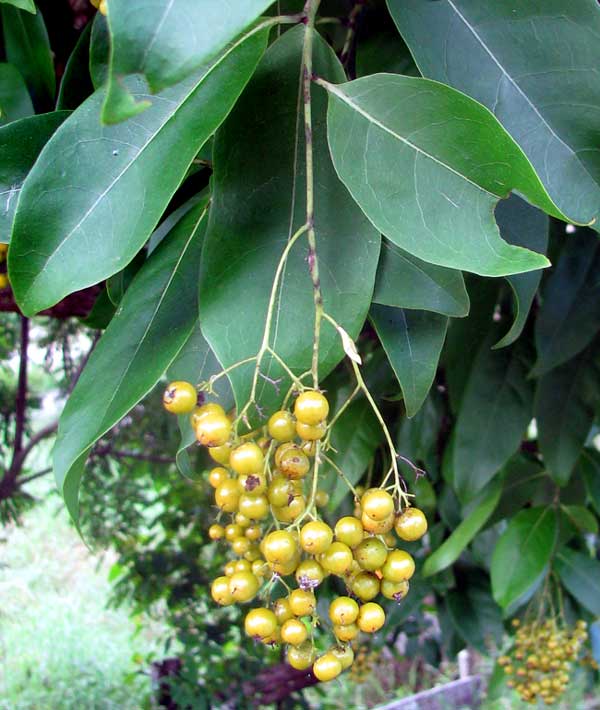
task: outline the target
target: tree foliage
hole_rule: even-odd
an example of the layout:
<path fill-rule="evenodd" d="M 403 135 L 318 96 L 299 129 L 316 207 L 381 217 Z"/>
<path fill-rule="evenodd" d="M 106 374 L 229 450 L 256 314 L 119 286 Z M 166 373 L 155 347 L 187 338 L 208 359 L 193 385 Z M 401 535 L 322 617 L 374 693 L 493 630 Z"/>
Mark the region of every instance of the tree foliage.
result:
<path fill-rule="evenodd" d="M 279 407 L 292 383 L 310 373 L 328 393 L 335 419 L 321 481 L 330 494 L 328 514 L 353 509 L 337 470 L 353 485 L 378 482 L 397 464 L 431 525 L 427 541 L 410 549 L 418 561 L 419 597 L 434 594 L 445 623 L 447 649 L 469 644 L 482 648 L 497 639 L 503 619 L 519 612 L 550 581 L 573 615 L 596 616 L 600 474 L 596 444 L 600 408 L 598 279 L 600 190 L 598 83 L 600 8 L 589 0 L 536 0 L 508 5 L 490 0 L 412 0 L 241 2 L 175 0 L 170 3 L 109 0 L 89 21 L 65 66 L 54 66 L 47 5 L 5 0 L 0 7 L 3 59 L 0 68 L 0 240 L 8 245 L 9 287 L 22 314 L 29 318 L 90 285 L 101 289 L 87 323 L 103 332 L 64 408 L 53 457 L 54 474 L 72 517 L 79 526 L 79 489 L 99 475 L 93 447 L 152 392 L 165 374 L 213 389 L 254 426 L 262 426 L 261 413 Z M 168 515 L 190 515 L 203 540 L 206 523 L 193 514 L 195 488 L 172 500 L 182 481 L 157 483 Z M 182 476 L 198 478 L 203 466 L 190 452 L 195 436 L 183 416 L 177 462 Z M 83 530 L 92 534 L 94 507 L 84 492 Z M 204 579 L 201 573 L 182 594 L 194 595 Z"/>

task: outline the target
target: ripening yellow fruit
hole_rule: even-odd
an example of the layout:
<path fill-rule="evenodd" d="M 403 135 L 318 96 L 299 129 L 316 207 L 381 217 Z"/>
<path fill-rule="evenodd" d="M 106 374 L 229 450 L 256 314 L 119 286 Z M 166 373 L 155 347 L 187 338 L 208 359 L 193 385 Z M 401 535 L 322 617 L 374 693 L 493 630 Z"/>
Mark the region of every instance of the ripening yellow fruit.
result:
<path fill-rule="evenodd" d="M 163 394 L 163 405 L 165 409 L 171 413 L 179 415 L 188 414 L 196 408 L 197 400 L 197 391 L 193 384 L 183 381 L 172 381 L 166 388 Z"/>
<path fill-rule="evenodd" d="M 397 517 L 394 527 L 397 534 L 402 540 L 409 541 L 415 541 L 420 539 L 426 532 L 428 527 L 426 518 L 423 512 L 417 508 L 409 507 L 401 515 Z"/>
<path fill-rule="evenodd" d="M 323 394 L 314 390 L 307 390 L 299 395 L 295 401 L 294 410 L 294 414 L 298 422 L 309 425 L 316 425 L 326 419 L 329 412 L 329 405 L 327 400 Z"/>

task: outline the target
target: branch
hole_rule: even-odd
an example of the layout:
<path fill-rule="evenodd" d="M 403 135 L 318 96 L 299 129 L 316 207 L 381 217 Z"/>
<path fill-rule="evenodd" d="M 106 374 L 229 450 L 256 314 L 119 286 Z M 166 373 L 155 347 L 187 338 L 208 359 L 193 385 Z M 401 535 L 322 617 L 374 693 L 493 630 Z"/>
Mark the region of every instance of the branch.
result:
<path fill-rule="evenodd" d="M 350 66 L 354 57 L 357 21 L 365 5 L 365 0 L 357 0 L 354 5 L 346 21 L 347 33 L 342 51 L 340 55 L 340 60 L 350 79 L 355 78 L 354 66 Z"/>
<path fill-rule="evenodd" d="M 15 427 L 15 436 L 13 446 L 13 459 L 9 470 L 9 474 L 15 469 L 15 462 L 21 451 L 26 417 L 28 362 L 29 326 L 29 320 L 22 316 L 21 321 L 20 355 L 17 392 L 16 396 L 15 409 L 16 424 Z"/>
<path fill-rule="evenodd" d="M 22 440 L 24 431 L 27 388 L 27 359 L 28 337 L 29 331 L 27 318 L 22 318 L 23 323 L 21 337 L 21 354 L 16 409 L 17 424 L 15 434 L 15 440 L 13 448 L 13 457 L 10 467 L 0 482 L 0 501 L 9 498 L 24 483 L 33 479 L 29 477 L 19 482 L 18 478 L 22 471 L 25 460 L 30 453 L 39 442 L 55 433 L 58 427 L 58 420 L 51 423 L 41 429 L 23 446 Z M 100 336 L 96 334 L 90 348 L 79 364 L 66 393 L 71 393 L 77 382 Z"/>
<path fill-rule="evenodd" d="M 172 464 L 176 463 L 175 458 L 150 454 L 146 454 L 139 452 L 123 450 L 114 450 L 111 445 L 97 446 L 90 456 L 95 457 L 111 456 L 117 459 L 131 459 L 160 464 Z"/>
<path fill-rule="evenodd" d="M 30 482 L 36 479 L 44 476 L 52 472 L 52 467 L 49 467 L 19 480 L 19 488 Z"/>

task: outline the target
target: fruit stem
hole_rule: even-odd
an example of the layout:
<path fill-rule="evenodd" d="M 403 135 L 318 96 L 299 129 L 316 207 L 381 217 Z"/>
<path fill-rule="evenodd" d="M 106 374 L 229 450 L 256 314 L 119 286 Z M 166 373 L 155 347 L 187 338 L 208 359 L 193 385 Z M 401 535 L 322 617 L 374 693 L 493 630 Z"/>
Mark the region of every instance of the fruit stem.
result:
<path fill-rule="evenodd" d="M 321 442 L 317 440 L 313 470 L 312 483 L 310 497 L 306 509 L 293 524 L 295 528 L 299 529 L 301 522 L 310 516 L 315 518 L 314 513 L 316 506 L 315 501 L 318 488 L 318 481 L 321 451 Z"/>
<path fill-rule="evenodd" d="M 314 225 L 314 173 L 311 93 L 313 44 L 315 17 L 321 0 L 307 0 L 304 9 L 306 26 L 304 40 L 302 58 L 302 92 L 304 108 L 305 151 L 306 173 L 306 222 L 308 226 L 308 243 L 309 247 L 308 260 L 309 270 L 313 286 L 313 296 L 315 308 L 315 314 L 311 371 L 314 389 L 318 388 L 319 381 L 318 368 L 321 324 L 323 315 L 323 302 L 320 282 L 315 230 Z"/>
<path fill-rule="evenodd" d="M 328 425 L 328 432 L 323 442 L 324 447 L 328 447 L 329 443 L 330 436 L 334 426 L 341 416 L 351 403 L 356 395 L 362 390 L 359 384 L 357 384 L 353 391 L 348 397 L 340 408 L 336 412 L 334 416 L 331 420 Z"/>
<path fill-rule="evenodd" d="M 251 390 L 249 398 L 236 419 L 234 423 L 236 431 L 240 421 L 244 419 L 251 405 L 255 403 L 256 399 L 256 393 L 262 361 L 265 355 L 271 350 L 270 345 L 270 340 L 271 326 L 275 308 L 277 292 L 282 273 L 288 257 L 291 250 L 300 237 L 306 233 L 309 225 L 305 223 L 294 233 L 288 241 L 282 253 L 277 266 L 269 298 L 265 323 L 261 345 L 256 355 L 251 360 L 255 359 L 255 366 L 252 381 Z"/>
<path fill-rule="evenodd" d="M 344 482 L 351 491 L 357 500 L 359 499 L 358 493 L 352 484 L 346 476 L 333 460 L 329 456 L 325 455 L 323 457 L 326 462 L 332 467 Z"/>
<path fill-rule="evenodd" d="M 225 376 L 239 367 L 254 361 L 256 360 L 256 356 L 251 356 L 235 363 L 219 372 L 219 373 L 210 377 L 207 381 L 201 382 L 198 388 L 201 391 L 206 391 L 211 394 L 214 394 L 213 387 L 216 381 Z"/>
<path fill-rule="evenodd" d="M 401 476 L 398 467 L 398 459 L 399 455 L 396 450 L 389 430 L 381 413 L 363 378 L 358 364 L 353 358 L 349 358 L 354 371 L 358 386 L 362 390 L 370 404 L 384 434 L 391 457 L 391 467 L 386 475 L 382 487 L 393 472 L 394 478 L 394 489 L 396 494 L 402 503 L 402 508 L 410 504 L 409 498 L 402 486 L 401 481 Z M 323 316 L 339 333 L 341 331 L 339 324 L 328 314 L 324 311 Z"/>

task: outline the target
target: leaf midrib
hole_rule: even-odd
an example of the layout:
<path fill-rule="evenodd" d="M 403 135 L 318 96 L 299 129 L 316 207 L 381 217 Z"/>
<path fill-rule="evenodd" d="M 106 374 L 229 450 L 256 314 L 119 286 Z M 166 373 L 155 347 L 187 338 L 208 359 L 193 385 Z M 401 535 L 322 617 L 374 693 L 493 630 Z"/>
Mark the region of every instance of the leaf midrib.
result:
<path fill-rule="evenodd" d="M 571 156 L 574 156 L 577 162 L 583 169 L 590 179 L 595 183 L 594 179 L 584 163 L 580 159 L 578 153 L 555 132 L 553 128 L 522 88 L 500 62 L 483 40 L 483 39 L 460 11 L 452 0 L 447 0 L 449 5 L 463 22 L 465 26 L 493 61 L 510 83 L 525 100 L 554 138 L 568 150 Z"/>
<path fill-rule="evenodd" d="M 127 171 L 132 167 L 145 151 L 162 132 L 167 124 L 173 119 L 199 87 L 223 62 L 229 55 L 251 36 L 264 28 L 258 27 L 243 35 L 224 52 L 202 75 L 180 102 L 176 104 L 175 108 L 165 119 L 141 148 L 123 168 L 98 197 L 78 222 L 65 236 L 48 257 L 45 262 L 44 268 L 40 269 L 27 291 L 23 301 L 29 300 L 28 296 L 35 288 L 38 282 L 42 278 L 44 271 L 50 263 L 60 252 L 63 246 L 82 225 L 105 197 L 115 186 Z"/>
<path fill-rule="evenodd" d="M 332 84 L 327 83 L 327 90 L 368 121 L 401 142 L 413 149 L 418 154 L 422 155 L 443 168 L 452 173 L 462 180 L 470 184 L 478 190 L 491 197 L 496 201 L 503 196 L 491 192 L 474 182 L 468 177 L 462 174 L 452 167 L 404 137 L 394 131 L 372 115 L 358 104 L 349 96 L 337 86 Z M 419 81 L 432 81 L 430 80 L 419 79 Z"/>

